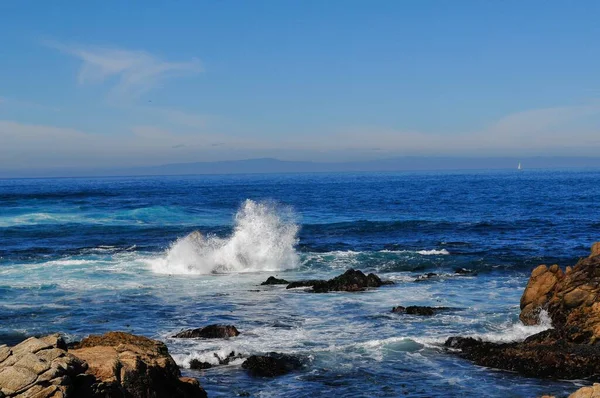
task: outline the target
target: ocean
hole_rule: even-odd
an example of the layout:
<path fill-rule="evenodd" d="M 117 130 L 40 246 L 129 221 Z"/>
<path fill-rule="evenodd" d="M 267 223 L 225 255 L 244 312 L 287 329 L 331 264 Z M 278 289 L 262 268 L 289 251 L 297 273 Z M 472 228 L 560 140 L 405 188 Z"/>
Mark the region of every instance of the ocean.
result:
<path fill-rule="evenodd" d="M 284 174 L 0 180 L 0 344 L 14 344 L 29 336 L 60 332 L 71 342 L 90 334 L 121 330 L 163 340 L 185 375 L 197 377 L 210 396 L 305 397 L 533 397 L 545 394 L 568 394 L 586 382 L 534 379 L 508 372 L 479 367 L 446 351 L 442 346 L 448 336 L 476 336 L 492 341 L 515 341 L 550 327 L 548 322 L 529 328 L 518 322 L 519 302 L 532 268 L 542 263 L 567 266 L 588 255 L 590 244 L 600 239 L 600 170 L 507 170 L 386 173 Z M 296 354 L 306 362 L 301 370 L 273 379 L 252 378 L 240 367 L 243 360 L 201 371 L 188 369 L 192 358 L 217 364 L 215 354 L 224 356 L 233 351 L 245 355 L 272 352 Z M 396 284 L 354 294 L 345 292 L 318 294 L 278 286 L 260 286 L 270 275 L 290 280 L 331 278 L 351 268 L 374 273 Z M 242 334 L 228 340 L 190 340 L 171 337 L 180 330 L 214 323 L 234 324 Z M 422 305 L 450 307 L 430 318 L 390 313 L 397 306 Z M 456 268 L 472 269 L 473 274 L 457 275 Z M 436 273 L 436 277 L 417 282 L 420 275 Z"/>

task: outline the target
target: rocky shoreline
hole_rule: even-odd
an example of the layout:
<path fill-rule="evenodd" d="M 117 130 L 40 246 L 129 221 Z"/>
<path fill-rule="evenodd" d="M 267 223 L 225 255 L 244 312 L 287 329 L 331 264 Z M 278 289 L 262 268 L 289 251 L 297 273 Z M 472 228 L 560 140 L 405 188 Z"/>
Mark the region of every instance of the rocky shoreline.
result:
<path fill-rule="evenodd" d="M 533 270 L 520 302 L 520 320 L 527 325 L 536 325 L 540 323 L 540 317 L 547 314 L 552 323 L 552 328 L 529 337 L 522 342 L 506 343 L 492 343 L 469 337 L 451 337 L 443 344 L 452 352 L 479 365 L 498 369 L 514 371 L 530 377 L 563 379 L 583 379 L 592 382 L 600 381 L 600 309 L 600 242 L 593 244 L 590 256 L 582 259 L 572 267 L 567 267 L 563 272 L 558 265 L 547 266 L 542 264 Z M 571 397 L 600 396 L 600 395 L 584 395 L 593 390 L 589 388 Z"/>
<path fill-rule="evenodd" d="M 47 398 L 73 397 L 96 398 L 158 398 L 163 397 L 186 398 L 207 397 L 206 393 L 196 379 L 182 376 L 179 368 L 162 342 L 123 332 L 110 332 L 100 336 L 92 335 L 78 342 L 67 345 L 60 335 L 55 334 L 38 338 L 32 337 L 12 347 L 0 346 L 0 398 L 16 397 Z M 592 382 L 600 381 L 600 242 L 593 245 L 590 256 L 563 270 L 557 265 L 541 265 L 534 269 L 520 301 L 520 319 L 526 325 L 538 325 L 542 315 L 551 318 L 552 328 L 531 336 L 520 342 L 496 343 L 470 337 L 452 336 L 444 343 L 445 350 L 482 366 L 517 372 L 528 377 L 563 379 L 583 379 Z M 261 285 L 286 285 L 287 289 L 302 287 L 313 293 L 340 292 L 360 292 L 394 283 L 382 280 L 376 275 L 351 269 L 339 276 L 328 280 L 288 281 L 271 277 Z M 300 357 L 272 352 L 245 358 L 242 368 L 252 377 L 275 377 L 300 369 L 307 363 Z M 241 334 L 234 325 L 209 325 L 201 328 L 180 331 L 173 338 L 230 339 Z M 421 316 L 432 316 L 441 311 L 454 310 L 447 307 L 399 306 L 392 309 L 392 313 Z M 600 396 L 600 383 L 579 390 L 569 397 L 576 398 Z M 227 357 L 218 359 L 220 365 L 227 365 L 231 360 L 243 358 L 232 351 Z M 198 361 L 189 364 L 192 369 L 207 369 L 215 365 Z"/>
<path fill-rule="evenodd" d="M 207 394 L 196 379 L 181 376 L 180 369 L 168 352 L 166 345 L 159 341 L 122 332 L 110 332 L 100 336 L 92 335 L 75 344 L 68 346 L 59 334 L 55 334 L 39 338 L 32 337 L 12 347 L 0 346 L 0 397 L 45 398 L 62 398 L 71 397 L 94 398 L 139 398 L 162 397 L 185 398 L 205 398 Z"/>

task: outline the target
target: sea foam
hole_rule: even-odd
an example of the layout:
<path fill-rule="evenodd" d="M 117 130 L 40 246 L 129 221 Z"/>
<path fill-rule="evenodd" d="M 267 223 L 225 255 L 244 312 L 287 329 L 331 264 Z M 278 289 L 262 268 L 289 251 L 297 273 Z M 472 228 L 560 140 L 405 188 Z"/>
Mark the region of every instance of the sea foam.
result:
<path fill-rule="evenodd" d="M 150 260 L 153 271 L 158 273 L 175 274 L 201 274 L 235 272 L 272 271 L 294 268 L 300 263 L 295 249 L 299 227 L 294 221 L 294 215 L 291 209 L 282 207 L 270 202 L 257 202 L 247 199 L 235 215 L 233 232 L 230 237 L 223 238 L 211 235 L 205 236 L 200 231 L 195 231 L 173 243 L 163 256 Z"/>

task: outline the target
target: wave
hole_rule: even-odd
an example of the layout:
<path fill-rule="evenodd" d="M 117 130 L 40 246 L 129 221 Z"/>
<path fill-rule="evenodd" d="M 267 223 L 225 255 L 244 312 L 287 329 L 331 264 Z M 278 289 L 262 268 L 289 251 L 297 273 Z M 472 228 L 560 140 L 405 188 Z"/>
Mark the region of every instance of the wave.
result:
<path fill-rule="evenodd" d="M 258 271 L 274 271 L 294 268 L 299 265 L 299 258 L 295 248 L 298 242 L 297 234 L 299 229 L 292 211 L 269 202 L 257 202 L 247 199 L 235 215 L 234 229 L 230 237 L 224 238 L 212 235 L 205 236 L 200 231 L 195 231 L 186 236 L 175 241 L 162 257 L 150 260 L 153 272 L 168 274 L 199 274 Z"/>

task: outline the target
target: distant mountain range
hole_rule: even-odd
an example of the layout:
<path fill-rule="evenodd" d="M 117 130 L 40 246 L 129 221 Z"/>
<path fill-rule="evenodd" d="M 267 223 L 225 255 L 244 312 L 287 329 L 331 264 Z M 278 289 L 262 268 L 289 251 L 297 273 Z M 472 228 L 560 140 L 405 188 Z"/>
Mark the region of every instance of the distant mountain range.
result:
<path fill-rule="evenodd" d="M 366 161 L 344 162 L 331 162 L 287 161 L 270 158 L 209 162 L 177 163 L 143 167 L 121 168 L 83 168 L 0 170 L 0 178 L 66 177 L 129 176 L 156 175 L 224 174 L 285 173 L 329 172 L 367 172 L 445 170 L 509 169 L 517 169 L 517 165 L 521 162 L 523 170 L 532 169 L 559 168 L 600 168 L 600 157 L 529 157 L 525 158 L 507 157 L 472 158 L 446 157 L 399 157 L 387 159 Z"/>

